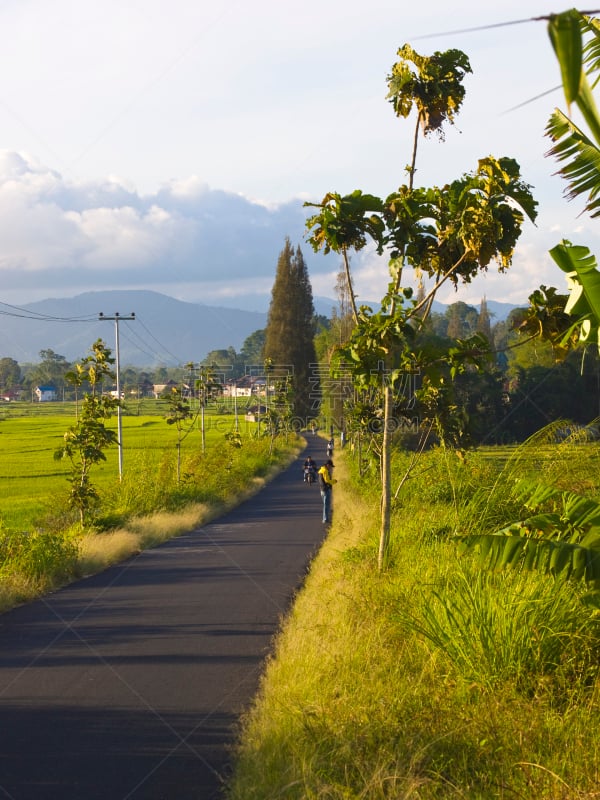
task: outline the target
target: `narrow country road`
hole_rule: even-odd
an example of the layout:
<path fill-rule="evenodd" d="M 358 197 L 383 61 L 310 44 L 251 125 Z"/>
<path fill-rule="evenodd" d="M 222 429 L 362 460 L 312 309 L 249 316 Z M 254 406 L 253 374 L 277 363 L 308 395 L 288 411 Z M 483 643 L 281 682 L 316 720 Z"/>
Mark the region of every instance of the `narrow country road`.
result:
<path fill-rule="evenodd" d="M 238 718 L 255 693 L 273 637 L 324 535 L 318 486 L 303 484 L 301 465 L 307 451 L 256 496 L 218 520 L 96 575 L 0 616 L 0 800 L 209 800 L 220 797 Z M 309 451 L 320 464 L 325 457 L 322 439 Z"/>

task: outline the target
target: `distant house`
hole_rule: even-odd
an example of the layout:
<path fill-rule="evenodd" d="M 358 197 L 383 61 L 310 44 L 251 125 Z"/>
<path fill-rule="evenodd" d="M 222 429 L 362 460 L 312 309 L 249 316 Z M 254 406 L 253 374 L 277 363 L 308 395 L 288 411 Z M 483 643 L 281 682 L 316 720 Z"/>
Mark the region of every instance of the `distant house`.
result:
<path fill-rule="evenodd" d="M 246 409 L 245 417 L 246 421 L 251 422 L 258 422 L 260 417 L 264 417 L 268 410 L 267 406 L 260 405 L 256 405 Z"/>
<path fill-rule="evenodd" d="M 57 391 L 55 387 L 51 385 L 40 385 L 35 388 L 34 392 L 38 402 L 48 402 L 57 400 Z"/>
<path fill-rule="evenodd" d="M 239 379 L 226 382 L 223 388 L 223 395 L 226 397 L 251 397 L 253 393 L 253 379 L 247 376 Z"/>
<path fill-rule="evenodd" d="M 172 388 L 176 388 L 178 385 L 175 381 L 171 380 L 164 384 L 153 384 L 153 393 L 155 400 L 169 393 Z"/>

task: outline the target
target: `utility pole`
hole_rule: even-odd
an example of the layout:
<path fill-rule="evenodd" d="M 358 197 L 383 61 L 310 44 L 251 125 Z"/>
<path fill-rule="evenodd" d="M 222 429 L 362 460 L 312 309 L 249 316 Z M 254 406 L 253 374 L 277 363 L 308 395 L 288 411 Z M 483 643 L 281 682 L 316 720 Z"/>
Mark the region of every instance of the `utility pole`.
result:
<path fill-rule="evenodd" d="M 123 467 L 122 429 L 121 406 L 120 373 L 120 357 L 119 334 L 119 321 L 131 321 L 135 320 L 135 315 L 133 312 L 128 316 L 123 316 L 116 312 L 114 316 L 109 317 L 100 312 L 99 315 L 99 320 L 110 320 L 115 322 L 115 334 L 116 346 L 115 350 L 116 362 L 116 387 L 118 403 L 117 410 L 117 416 L 118 438 L 117 442 L 118 450 L 119 480 L 122 481 Z"/>

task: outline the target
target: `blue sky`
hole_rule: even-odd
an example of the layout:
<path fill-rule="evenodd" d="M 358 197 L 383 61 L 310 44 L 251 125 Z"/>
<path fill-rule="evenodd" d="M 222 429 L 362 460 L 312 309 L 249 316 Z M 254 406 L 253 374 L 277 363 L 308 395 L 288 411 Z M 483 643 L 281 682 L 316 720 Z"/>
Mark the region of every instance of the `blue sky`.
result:
<path fill-rule="evenodd" d="M 91 289 L 148 288 L 191 301 L 249 306 L 268 301 L 278 255 L 286 235 L 304 247 L 315 295 L 333 296 L 338 260 L 313 254 L 304 240 L 304 200 L 319 201 L 327 191 L 347 192 L 357 188 L 385 196 L 404 181 L 413 125 L 396 119 L 386 98 L 386 79 L 399 47 L 407 41 L 423 54 L 455 47 L 466 51 L 473 68 L 462 113 L 442 144 L 434 140 L 421 144 L 417 181 L 439 185 L 472 169 L 487 154 L 516 157 L 540 204 L 537 227 L 527 224 L 509 275 L 490 274 L 456 296 L 450 290 L 442 299 L 478 303 L 482 296 L 521 304 L 539 284 L 565 285 L 546 252 L 563 237 L 600 251 L 596 226 L 563 198 L 555 164 L 543 156 L 550 144 L 542 133 L 552 108 L 564 106 L 558 71 L 543 21 L 506 24 L 565 10 L 565 3 L 512 0 L 475 6 L 470 0 L 413 4 L 375 0 L 307 0 L 300 4 L 262 0 L 222 4 L 193 0 L 9 0 L 0 7 L 0 300 L 19 304 L 51 296 L 67 296 Z M 353 261 L 360 298 L 378 300 L 387 285 L 386 263 L 367 250 Z"/>

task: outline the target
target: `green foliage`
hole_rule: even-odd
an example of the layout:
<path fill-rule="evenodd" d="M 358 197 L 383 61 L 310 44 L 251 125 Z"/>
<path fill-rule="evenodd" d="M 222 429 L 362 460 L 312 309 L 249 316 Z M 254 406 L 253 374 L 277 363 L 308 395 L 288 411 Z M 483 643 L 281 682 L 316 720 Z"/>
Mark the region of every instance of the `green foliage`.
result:
<path fill-rule="evenodd" d="M 242 346 L 240 353 L 246 364 L 253 364 L 255 365 L 263 363 L 264 358 L 265 330 L 261 329 L 255 331 L 247 337 Z"/>
<path fill-rule="evenodd" d="M 548 25 L 549 34 L 560 67 L 567 104 L 575 103 L 589 130 L 589 136 L 571 121 L 567 115 L 557 109 L 548 122 L 546 133 L 554 142 L 549 154 L 564 164 L 558 173 L 568 182 L 567 196 L 572 199 L 587 194 L 586 209 L 593 217 L 600 215 L 600 119 L 591 88 L 595 86 L 600 72 L 600 22 L 572 9 L 561 14 L 552 16 Z"/>
<path fill-rule="evenodd" d="M 334 192 L 328 193 L 319 204 L 306 202 L 306 206 L 320 208 L 320 212 L 308 218 L 306 224 L 307 229 L 312 231 L 309 241 L 316 252 L 322 249 L 326 255 L 332 251 L 338 253 L 350 250 L 361 251 L 371 238 L 377 245 L 380 253 L 384 242 L 384 223 L 381 217 L 383 206 L 381 199 L 369 194 L 363 194 L 361 190 L 356 190 L 344 196 Z"/>
<path fill-rule="evenodd" d="M 74 574 L 78 555 L 78 542 L 67 532 L 44 532 L 40 531 L 24 532 L 8 531 L 0 527 L 0 580 L 14 577 L 16 573 L 25 580 L 40 582 L 44 585 L 48 582 L 60 582 Z"/>
<path fill-rule="evenodd" d="M 106 378 L 113 379 L 112 365 L 114 361 L 109 350 L 99 338 L 92 346 L 90 355 L 75 365 L 75 371 L 66 374 L 65 378 L 68 382 L 77 387 L 87 384 L 90 388 L 90 393 L 85 395 L 82 401 L 77 422 L 65 432 L 63 444 L 55 453 L 56 460 L 67 459 L 71 462 L 69 505 L 78 511 L 83 525 L 85 518 L 98 503 L 99 497 L 96 489 L 91 482 L 90 473 L 92 467 L 106 460 L 105 451 L 109 447 L 118 443 L 117 433 L 106 426 L 106 422 L 112 415 L 119 405 L 119 399 L 101 393 L 102 382 Z"/>
<path fill-rule="evenodd" d="M 592 589 L 600 590 L 600 503 L 571 491 L 562 491 L 554 487 L 522 479 L 515 487 L 515 495 L 533 515 L 508 525 L 493 534 L 473 534 L 461 539 L 464 550 L 477 551 L 486 567 L 493 570 L 500 570 L 511 567 L 527 571 L 539 571 L 547 574 L 586 581 Z"/>
<path fill-rule="evenodd" d="M 557 422 L 568 417 L 571 424 L 575 423 L 579 426 L 587 425 L 598 413 L 598 364 L 593 362 L 591 358 L 586 360 L 586 368 L 582 375 L 582 362 L 576 353 L 562 362 L 549 364 L 542 361 L 539 365 L 519 366 L 518 362 L 511 367 L 510 404 L 507 421 L 509 433 L 513 441 L 523 441 L 548 424 L 549 420 Z M 564 427 L 569 428 L 568 422 Z"/>
<path fill-rule="evenodd" d="M 6 357 L 0 358 L 0 387 L 6 390 L 19 385 L 21 381 L 21 368 L 15 359 Z"/>
<path fill-rule="evenodd" d="M 565 96 L 568 105 L 575 103 L 587 126 L 589 135 L 572 122 L 567 115 L 557 109 L 548 122 L 546 133 L 554 142 L 549 154 L 562 164 L 559 173 L 567 182 L 567 197 L 571 199 L 582 196 L 587 197 L 585 209 L 593 217 L 600 215 L 600 117 L 592 91 L 600 74 L 600 23 L 576 10 L 572 9 L 561 14 L 551 16 L 548 28 L 550 39 L 560 66 Z M 541 324 L 539 334 L 548 337 L 563 356 L 571 348 L 593 342 L 596 346 L 600 346 L 600 279 L 595 258 L 586 247 L 564 241 L 550 251 L 555 262 L 566 275 L 571 293 L 563 313 L 573 317 L 568 325 L 556 314 L 562 336 L 556 343 L 556 324 L 551 316 L 550 330 Z M 537 310 L 545 316 L 548 307 L 542 304 L 542 308 Z M 535 317 L 536 309 L 532 308 L 530 322 Z"/>
<path fill-rule="evenodd" d="M 389 90 L 387 98 L 392 104 L 397 116 L 408 117 L 414 107 L 417 107 L 419 122 L 425 135 L 434 132 L 443 137 L 442 128 L 445 121 L 452 123 L 462 104 L 465 94 L 465 90 L 462 84 L 465 74 L 472 72 L 468 58 L 461 50 L 436 51 L 431 57 L 420 56 L 410 45 L 405 44 L 397 51 L 399 61 L 393 65 L 392 71 L 387 80 Z M 412 63 L 416 69 L 411 68 Z"/>
<path fill-rule="evenodd" d="M 514 328 L 520 336 L 524 335 L 532 339 L 537 339 L 549 343 L 555 360 L 562 358 L 569 352 L 567 331 L 572 328 L 572 321 L 564 310 L 568 299 L 566 295 L 559 294 L 555 288 L 542 285 L 529 296 L 529 307 L 513 320 Z M 523 347 L 519 347 L 520 352 Z"/>
<path fill-rule="evenodd" d="M 314 341 L 314 313 L 312 289 L 305 261 L 299 246 L 294 250 L 287 238 L 285 244 L 279 256 L 265 335 L 264 353 L 265 363 L 271 366 L 265 371 L 267 383 L 289 380 L 290 384 L 287 396 L 292 414 L 306 420 L 312 411 L 312 393 L 315 387 L 311 383 L 311 367 L 316 361 Z"/>
<path fill-rule="evenodd" d="M 437 281 L 449 279 L 455 285 L 461 282 L 469 283 L 481 270 L 486 270 L 492 261 L 496 262 L 500 271 L 504 271 L 511 265 L 512 255 L 526 215 L 533 222 L 537 216 L 536 203 L 531 194 L 529 185 L 522 181 L 519 166 L 515 160 L 506 157 L 497 159 L 490 156 L 479 161 L 477 169 L 441 188 L 435 187 L 428 190 L 403 188 L 387 198 L 384 213 L 389 231 L 382 241 L 393 244 L 392 259 L 401 257 L 402 252 L 409 263 Z M 408 193 L 421 199 L 417 207 L 417 214 L 407 226 L 405 202 L 398 202 Z M 410 231 L 410 240 L 405 243 L 406 231 Z"/>
<path fill-rule="evenodd" d="M 172 387 L 167 397 L 168 403 L 168 410 L 165 416 L 166 423 L 175 427 L 177 431 L 177 438 L 176 443 L 177 455 L 176 468 L 177 482 L 179 483 L 181 479 L 181 446 L 183 441 L 191 432 L 197 415 L 192 412 L 189 398 L 184 395 L 181 387 Z"/>
<path fill-rule="evenodd" d="M 343 254 L 346 282 L 352 307 L 355 327 L 349 342 L 341 349 L 341 356 L 349 362 L 358 391 L 379 381 L 382 396 L 378 403 L 382 413 L 381 464 L 381 510 L 380 567 L 385 563 L 390 531 L 391 453 L 395 384 L 420 367 L 438 406 L 452 407 L 447 391 L 442 391 L 442 363 L 448 367 L 451 379 L 469 364 L 476 364 L 488 355 L 489 345 L 456 342 L 433 362 L 420 361 L 408 345 L 415 329 L 423 326 L 437 292 L 445 282 L 468 283 L 494 261 L 502 273 L 511 265 L 514 250 L 526 216 L 534 222 L 537 212 L 530 186 L 521 179 L 519 166 L 514 159 L 487 157 L 479 160 L 477 169 L 441 188 L 414 188 L 414 177 L 418 138 L 415 134 L 408 184 L 383 200 L 358 190 L 344 197 L 330 192 L 317 207 L 321 211 L 306 221 L 313 249 Z M 464 97 L 463 78 L 470 68 L 467 57 L 457 49 L 422 58 L 407 44 L 397 52 L 400 58 L 388 79 L 389 95 L 398 116 L 407 117 L 414 105 L 417 109 L 418 122 L 424 133 L 441 132 L 444 122 L 452 123 Z M 350 269 L 348 250 L 361 250 L 371 238 L 378 253 L 388 252 L 390 282 L 379 313 L 357 308 Z M 417 302 L 405 305 L 412 292 L 401 287 L 405 267 L 413 267 L 420 281 L 423 275 L 433 280 L 433 288 Z M 437 414 L 438 424 L 445 416 Z"/>
<path fill-rule="evenodd" d="M 64 386 L 67 373 L 70 367 L 66 358 L 50 349 L 42 349 L 39 354 L 42 361 L 24 375 L 24 382 L 27 386 L 32 388 L 38 385 L 51 385 L 58 389 Z"/>
<path fill-rule="evenodd" d="M 587 670 L 593 659 L 592 655 L 600 640 L 600 625 L 584 612 L 576 594 L 569 586 L 531 581 L 518 576 L 497 576 L 458 568 L 450 571 L 447 577 L 437 586 L 423 588 L 410 608 L 398 614 L 397 619 L 403 629 L 413 631 L 426 639 L 436 650 L 444 653 L 464 679 L 492 686 L 505 681 L 514 681 L 520 690 L 526 692 L 534 690 L 541 677 L 558 671 L 569 672 L 578 663 L 579 669 Z M 579 653 L 573 653 L 572 648 L 577 640 Z"/>
<path fill-rule="evenodd" d="M 600 274 L 595 256 L 585 246 L 575 246 L 565 240 L 550 251 L 550 254 L 559 267 L 566 273 L 570 295 L 564 309 L 565 314 L 575 319 L 563 335 L 562 343 L 574 340 L 581 344 L 594 343 L 600 350 Z"/>

